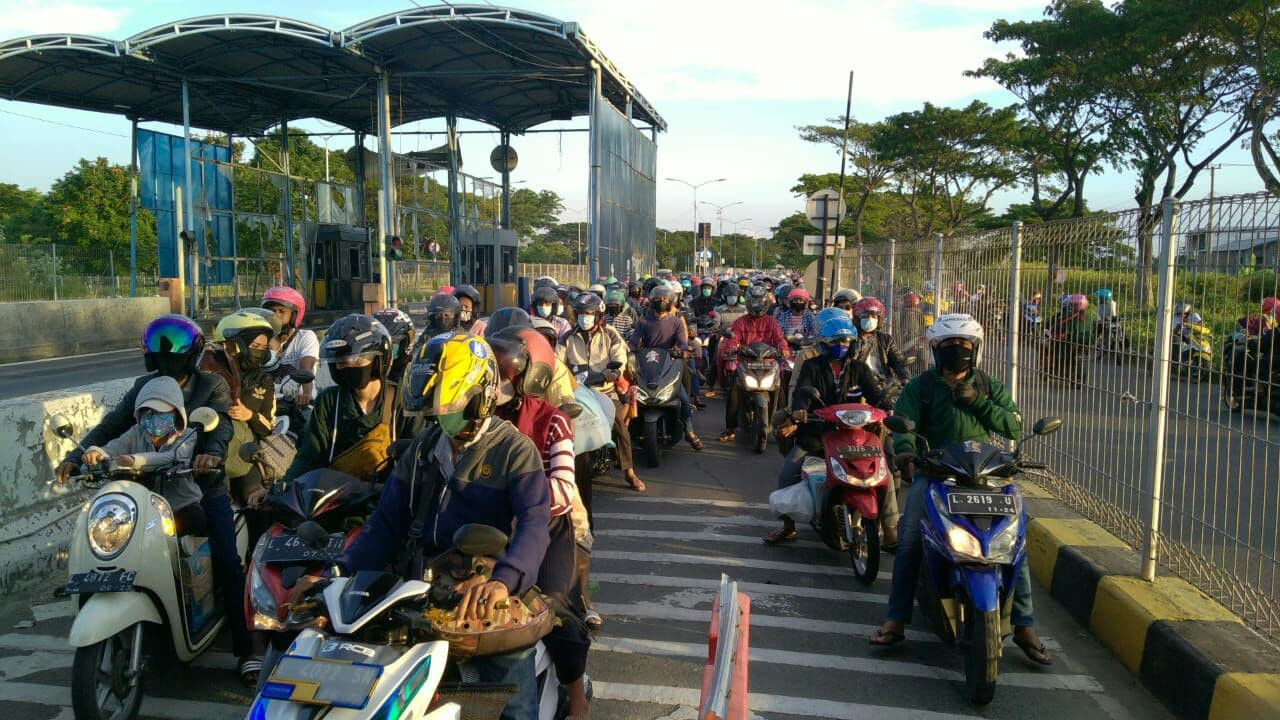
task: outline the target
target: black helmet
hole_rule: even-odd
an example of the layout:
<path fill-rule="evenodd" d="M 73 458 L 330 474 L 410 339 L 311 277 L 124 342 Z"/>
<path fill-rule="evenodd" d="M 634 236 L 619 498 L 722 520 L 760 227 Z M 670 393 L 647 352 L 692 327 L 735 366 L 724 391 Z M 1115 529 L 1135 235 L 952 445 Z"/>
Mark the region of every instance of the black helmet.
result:
<path fill-rule="evenodd" d="M 602 314 L 605 309 L 605 304 L 596 294 L 589 292 L 585 292 L 578 295 L 574 302 L 573 307 L 575 315 L 581 315 L 585 313 L 592 313 L 598 315 Z"/>
<path fill-rule="evenodd" d="M 644 296 L 648 297 L 653 289 L 654 288 L 665 284 L 663 281 L 657 278 L 649 278 L 644 281 L 642 288 Z"/>
<path fill-rule="evenodd" d="M 544 286 L 537 289 L 533 292 L 530 303 L 530 308 L 529 312 L 531 316 L 536 315 L 538 306 L 544 304 L 548 304 L 552 307 L 548 317 L 558 314 L 561 305 L 561 301 L 556 288 Z"/>
<path fill-rule="evenodd" d="M 469 284 L 459 284 L 454 288 L 453 297 L 460 299 L 465 296 L 470 299 L 474 306 L 478 306 L 480 302 L 481 298 L 480 294 L 476 288 Z"/>
<path fill-rule="evenodd" d="M 675 300 L 675 295 L 672 289 L 664 283 L 655 286 L 649 292 L 649 299 L 652 307 L 659 312 L 669 309 Z"/>
<path fill-rule="evenodd" d="M 766 311 L 769 305 L 770 291 L 760 285 L 755 285 L 747 290 L 746 297 L 746 306 L 749 314 L 753 316 L 762 316 Z"/>
<path fill-rule="evenodd" d="M 508 327 L 532 327 L 531 316 L 523 309 L 515 307 L 505 307 L 497 310 L 488 318 L 485 327 L 485 338 L 487 339 L 493 336 L 498 332 Z"/>
<path fill-rule="evenodd" d="M 328 363 L 331 376 L 338 385 L 351 390 L 362 388 L 372 379 L 383 379 L 390 368 L 392 339 L 386 328 L 371 316 L 358 314 L 350 314 L 332 324 L 321 343 L 320 359 Z M 340 369 L 336 366 L 339 361 L 351 360 L 367 358 L 371 361 L 368 365 Z"/>
<path fill-rule="evenodd" d="M 427 310 L 428 318 L 424 335 L 434 335 L 455 330 L 457 326 L 461 305 L 453 295 L 442 293 L 437 293 L 428 301 Z"/>

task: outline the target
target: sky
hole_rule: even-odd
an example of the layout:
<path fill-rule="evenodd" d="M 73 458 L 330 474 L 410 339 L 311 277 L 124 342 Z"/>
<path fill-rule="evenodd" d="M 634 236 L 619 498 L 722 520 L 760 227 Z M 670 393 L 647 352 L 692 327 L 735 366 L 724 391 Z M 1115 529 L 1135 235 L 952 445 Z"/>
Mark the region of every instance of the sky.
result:
<path fill-rule="evenodd" d="M 694 219 L 693 192 L 676 178 L 692 183 L 724 177 L 698 191 L 698 201 L 727 205 L 725 229 L 763 235 L 783 217 L 803 208 L 803 200 L 789 191 L 802 173 L 839 172 L 839 151 L 800 141 L 796 128 L 843 115 L 849 70 L 854 72 L 852 111 L 856 120 L 873 121 L 923 104 L 963 105 L 976 98 L 1000 107 L 1016 100 L 992 81 L 963 77 L 987 57 L 1011 51 L 981 37 L 995 19 L 1035 19 L 1046 0 L 789 0 L 779 3 L 708 0 L 650 0 L 640 3 L 575 0 L 494 0 L 501 4 L 578 22 L 666 120 L 670 130 L 658 135 L 658 226 L 673 229 L 691 228 Z M 129 161 L 128 121 L 121 117 L 0 100 L 0 181 L 44 190 L 82 157 L 104 156 L 123 165 Z M 37 32 L 85 33 L 119 39 L 166 22 L 199 14 L 264 12 L 262 1 L 224 0 L 200 7 L 168 0 L 65 2 L 58 0 L 0 0 L 0 41 Z M 521 159 L 512 181 L 534 189 L 553 189 L 565 199 L 564 222 L 586 219 L 588 162 L 585 132 L 518 135 L 512 142 Z M 412 7 L 412 3 L 391 1 L 275 0 L 268 11 L 338 30 L 379 15 Z M 1133 174 L 1111 169 L 1090 179 L 1086 191 L 1092 209 L 1116 210 L 1132 207 Z M 1244 149 L 1234 148 L 1222 157 L 1215 188 L 1218 194 L 1252 192 L 1262 188 Z M 493 175 L 486 161 L 497 133 L 462 136 L 463 170 L 479 176 Z M 394 139 L 396 151 L 427 149 L 443 143 L 443 137 L 417 136 Z M 1026 191 L 1013 190 L 994 197 L 993 210 L 1027 199 Z M 400 129 L 443 132 L 444 120 L 415 123 Z M 294 124 L 315 133 L 340 128 L 317 121 Z M 1188 195 L 1189 200 L 1209 194 L 1206 175 Z M 716 222 L 716 209 L 702 204 L 697 219 Z M 586 128 L 586 118 L 543 126 Z M 464 121 L 462 129 L 491 129 Z M 156 130 L 175 131 L 169 125 L 147 124 Z"/>

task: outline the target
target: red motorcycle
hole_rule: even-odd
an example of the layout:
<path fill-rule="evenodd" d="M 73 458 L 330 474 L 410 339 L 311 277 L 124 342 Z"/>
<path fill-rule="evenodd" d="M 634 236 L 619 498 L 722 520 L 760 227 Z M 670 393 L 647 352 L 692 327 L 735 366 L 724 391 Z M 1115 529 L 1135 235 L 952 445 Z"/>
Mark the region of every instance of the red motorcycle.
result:
<path fill-rule="evenodd" d="M 880 505 L 885 489 L 893 479 L 880 434 L 880 425 L 888 415 L 885 411 L 866 404 L 846 403 L 819 408 L 813 412 L 816 422 L 831 428 L 823 435 L 824 457 L 806 457 L 801 472 L 813 493 L 815 508 L 811 524 L 829 547 L 848 552 L 856 577 L 864 583 L 873 583 L 878 573 L 880 558 L 880 538 L 879 527 Z"/>

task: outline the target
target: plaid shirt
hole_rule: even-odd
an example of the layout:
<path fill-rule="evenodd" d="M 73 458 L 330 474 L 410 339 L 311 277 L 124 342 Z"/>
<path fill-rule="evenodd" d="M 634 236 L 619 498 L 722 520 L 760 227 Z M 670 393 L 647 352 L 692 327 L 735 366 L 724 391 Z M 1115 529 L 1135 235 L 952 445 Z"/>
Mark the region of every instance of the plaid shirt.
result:
<path fill-rule="evenodd" d="M 816 316 L 807 309 L 798 315 L 789 309 L 784 309 L 777 314 L 776 319 L 783 332 L 784 336 L 789 336 L 798 332 L 807 337 L 815 337 L 817 332 Z"/>

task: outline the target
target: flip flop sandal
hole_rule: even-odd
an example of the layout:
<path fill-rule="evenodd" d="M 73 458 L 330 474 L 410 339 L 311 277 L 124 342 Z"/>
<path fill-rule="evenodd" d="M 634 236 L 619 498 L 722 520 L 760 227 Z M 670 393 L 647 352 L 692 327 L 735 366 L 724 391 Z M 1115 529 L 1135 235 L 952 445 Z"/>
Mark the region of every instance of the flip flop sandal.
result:
<path fill-rule="evenodd" d="M 643 480 L 633 474 L 629 476 L 624 475 L 624 478 L 630 487 L 636 492 L 643 493 L 647 491 L 647 487 Z"/>
<path fill-rule="evenodd" d="M 726 443 L 734 441 L 736 433 L 732 431 L 726 431 L 721 433 L 718 438 L 719 442 Z"/>
<path fill-rule="evenodd" d="M 1051 666 L 1053 661 L 1042 641 L 1037 647 L 1026 641 L 1020 641 L 1015 638 L 1014 644 L 1021 649 L 1026 657 L 1033 662 L 1045 666 Z"/>
<path fill-rule="evenodd" d="M 899 644 L 905 640 L 905 633 L 894 631 L 887 631 L 881 628 L 874 633 L 869 640 L 870 645 L 877 647 L 890 647 Z"/>
<path fill-rule="evenodd" d="M 696 451 L 700 451 L 704 449 L 704 445 L 700 438 L 695 435 L 685 437 L 692 449 Z"/>
<path fill-rule="evenodd" d="M 603 624 L 603 620 L 600 614 L 593 608 L 590 608 L 584 614 L 584 621 L 590 629 L 595 630 L 601 629 Z"/>
<path fill-rule="evenodd" d="M 764 543 L 770 545 L 776 545 L 785 542 L 793 542 L 797 540 L 798 535 L 795 529 L 789 532 L 779 529 L 770 533 L 763 538 Z"/>
<path fill-rule="evenodd" d="M 262 660 L 256 657 L 248 657 L 240 659 L 238 667 L 240 678 L 243 684 L 248 687 L 253 687 L 257 685 L 260 672 L 262 668 Z"/>

